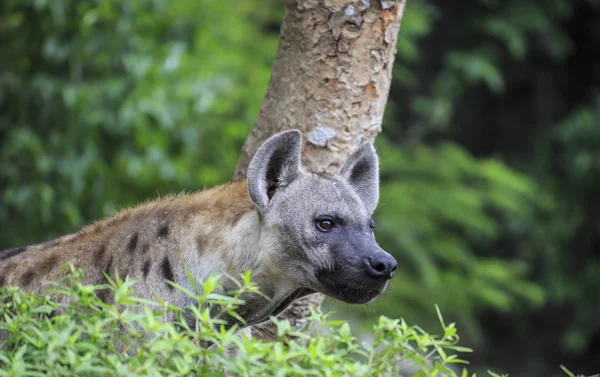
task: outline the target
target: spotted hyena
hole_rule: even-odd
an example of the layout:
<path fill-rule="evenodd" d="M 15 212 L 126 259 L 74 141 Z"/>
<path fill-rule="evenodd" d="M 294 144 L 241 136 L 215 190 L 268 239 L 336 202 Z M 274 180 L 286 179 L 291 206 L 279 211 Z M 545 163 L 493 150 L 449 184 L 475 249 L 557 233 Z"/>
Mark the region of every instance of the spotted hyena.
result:
<path fill-rule="evenodd" d="M 301 134 L 297 131 L 287 131 L 274 136 L 264 143 L 250 162 L 247 181 L 234 182 L 196 193 L 167 197 L 140 205 L 88 226 L 76 233 L 36 245 L 11 249 L 0 254 L 0 286 L 16 285 L 30 291 L 39 292 L 44 288 L 44 282 L 59 279 L 63 273 L 59 266 L 69 262 L 82 269 L 88 284 L 106 283 L 106 276 L 128 276 L 136 281 L 133 287 L 135 296 L 152 300 L 158 295 L 173 305 L 184 307 L 192 304 L 191 299 L 166 282 L 170 281 L 184 286 L 188 284 L 185 268 L 200 282 L 212 274 L 234 275 L 253 269 L 253 280 L 270 300 L 254 295 L 238 311 L 249 325 L 264 321 L 286 308 L 294 299 L 317 291 L 348 303 L 364 303 L 372 301 L 383 291 L 396 270 L 396 261 L 377 244 L 372 232 L 372 214 L 378 202 L 379 190 L 378 158 L 371 144 L 365 143 L 354 153 L 335 176 L 321 176 L 303 171 L 301 167 Z M 102 299 L 109 300 L 108 291 L 98 291 Z"/>

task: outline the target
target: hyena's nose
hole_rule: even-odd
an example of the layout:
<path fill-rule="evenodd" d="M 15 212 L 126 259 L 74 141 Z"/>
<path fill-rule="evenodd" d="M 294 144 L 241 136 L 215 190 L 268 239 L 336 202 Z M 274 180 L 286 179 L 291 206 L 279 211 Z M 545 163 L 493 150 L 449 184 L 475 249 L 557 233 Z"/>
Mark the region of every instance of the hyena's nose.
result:
<path fill-rule="evenodd" d="M 367 271 L 370 276 L 374 278 L 379 279 L 384 278 L 388 280 L 392 278 L 397 267 L 397 263 L 395 259 L 390 255 L 386 253 L 379 253 L 379 254 L 365 258 L 365 263 L 367 266 Z"/>

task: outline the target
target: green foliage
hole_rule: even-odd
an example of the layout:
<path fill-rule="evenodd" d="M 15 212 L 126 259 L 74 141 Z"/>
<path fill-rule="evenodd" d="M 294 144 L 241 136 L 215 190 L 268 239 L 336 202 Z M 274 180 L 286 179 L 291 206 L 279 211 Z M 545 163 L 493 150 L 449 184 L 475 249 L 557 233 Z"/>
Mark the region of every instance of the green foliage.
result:
<path fill-rule="evenodd" d="M 600 219 L 597 214 L 600 204 L 594 199 L 600 187 L 600 148 L 600 131 L 598 127 L 600 120 L 600 98 L 596 95 L 591 104 L 577 109 L 566 119 L 554 127 L 549 134 L 545 146 L 548 156 L 552 156 L 550 149 L 557 151 L 552 159 L 542 159 L 537 173 L 548 188 L 550 193 L 543 203 L 541 211 L 531 218 L 528 226 L 536 231 L 535 237 L 529 242 L 529 249 L 545 251 L 525 256 L 540 267 L 539 279 L 546 288 L 547 296 L 555 303 L 562 305 L 572 305 L 578 308 L 573 314 L 573 321 L 566 326 L 561 338 L 561 347 L 569 352 L 585 352 L 593 340 L 589 335 L 600 332 L 600 328 L 594 308 L 600 306 L 600 298 L 596 293 L 600 291 L 600 261 L 595 255 L 593 240 L 599 234 L 593 227 L 589 233 L 585 230 Z"/>
<path fill-rule="evenodd" d="M 200 286 L 197 292 L 184 291 L 196 304 L 187 308 L 187 314 L 192 313 L 196 329 L 191 329 L 182 315 L 183 311 L 164 302 L 160 305 L 148 303 L 140 310 L 142 301 L 131 296 L 134 281 L 113 281 L 110 285 L 94 286 L 81 284 L 81 271 L 73 270 L 51 289 L 68 298 L 68 305 L 58 303 L 48 297 L 26 293 L 15 287 L 0 290 L 0 334 L 9 335 L 1 346 L 6 352 L 0 354 L 0 376 L 129 376 L 133 374 L 143 376 L 179 375 L 194 376 L 383 376 L 397 376 L 403 366 L 400 360 L 409 360 L 423 369 L 414 377 L 439 376 L 468 376 L 457 353 L 471 351 L 457 345 L 459 339 L 453 323 L 446 325 L 440 315 L 443 335 L 430 335 L 416 326 L 410 326 L 403 320 L 393 320 L 382 316 L 372 330 L 373 342 L 360 342 L 345 321 L 332 321 L 324 314 L 314 311 L 310 319 L 314 337 L 294 330 L 287 321 L 276 321 L 279 340 L 272 342 L 256 341 L 236 333 L 236 328 L 224 329 L 222 315 L 233 312 L 242 303 L 241 295 L 258 292 L 247 274 L 241 278 L 238 288 L 227 295 L 218 294 L 219 278 L 214 276 Z M 107 288 L 113 293 L 114 303 L 108 304 L 96 297 L 96 290 Z M 171 323 L 164 319 L 171 316 L 178 319 Z M 216 305 L 221 311 L 212 310 Z"/>
<path fill-rule="evenodd" d="M 536 188 L 532 181 L 496 160 L 479 160 L 472 157 L 463 149 L 453 144 L 441 144 L 435 147 L 415 145 L 400 150 L 379 138 L 378 145 L 381 158 L 380 168 L 384 184 L 381 189 L 380 204 L 376 214 L 377 228 L 375 233 L 380 244 L 400 261 L 397 274 L 384 298 L 375 302 L 372 307 L 377 311 L 399 313 L 412 321 L 419 320 L 422 325 L 432 324 L 434 318 L 427 320 L 422 316 L 433 301 L 457 318 L 467 330 L 470 337 L 479 340 L 483 337 L 481 330 L 471 316 L 480 310 L 490 308 L 501 311 L 509 311 L 520 302 L 527 302 L 539 307 L 544 302 L 544 292 L 539 286 L 528 281 L 528 266 L 524 261 L 505 259 L 492 252 L 484 254 L 482 250 L 490 250 L 498 239 L 519 234 L 518 224 L 532 215 L 536 201 Z"/>
<path fill-rule="evenodd" d="M 250 3 L 231 4 L 215 1 L 131 1 L 7 0 L 0 5 L 0 40 L 0 109 L 0 227 L 5 229 L 18 217 L 21 225 L 1 237 L 0 248 L 40 241 L 73 230 L 87 222 L 110 214 L 119 208 L 161 194 L 201 188 L 229 180 L 243 143 L 253 123 L 265 91 L 277 42 L 277 34 L 260 29 L 281 12 L 279 7 L 255 7 Z"/>
<path fill-rule="evenodd" d="M 600 129 L 598 56 L 592 52 L 600 41 L 598 22 L 600 8 L 597 0 L 558 1 L 494 0 L 447 2 L 412 0 L 408 5 L 399 39 L 392 90 L 383 129 L 384 140 L 378 139 L 382 158 L 393 156 L 382 168 L 382 200 L 390 200 L 378 209 L 378 237 L 406 266 L 389 291 L 394 299 L 374 304 L 378 312 L 396 312 L 425 326 L 423 309 L 430 299 L 436 302 L 466 330 L 467 342 L 479 341 L 486 350 L 479 363 L 483 367 L 499 354 L 507 355 L 502 363 L 516 376 L 551 375 L 557 358 L 590 373 L 600 370 L 598 355 L 600 328 L 597 318 L 600 286 L 599 173 Z M 484 175 L 488 163 L 497 167 Z M 529 360 L 516 365 L 512 360 Z M 480 185 L 481 177 L 489 184 Z"/>
<path fill-rule="evenodd" d="M 572 115 L 556 128 L 554 137 L 556 141 L 562 148 L 561 168 L 567 176 L 571 185 L 578 187 L 583 190 L 593 190 L 600 180 L 600 151 L 597 146 L 600 145 L 600 132 L 598 132 L 598 119 L 600 119 L 600 95 L 596 95 L 591 104 L 578 109 Z"/>
<path fill-rule="evenodd" d="M 399 276 L 403 276 L 402 283 L 391 292 L 401 293 L 396 302 L 406 302 L 403 313 L 412 312 L 416 317 L 419 311 L 414 305 L 424 304 L 418 297 L 427 297 L 450 311 L 468 315 L 486 306 L 501 310 L 510 310 L 515 299 L 525 298 L 537 304 L 543 302 L 543 292 L 536 286 L 526 281 L 527 266 L 520 261 L 504 260 L 493 254 L 477 258 L 477 250 L 488 246 L 510 227 L 510 222 L 528 217 L 535 192 L 532 182 L 495 160 L 477 160 L 456 145 L 444 144 L 434 148 L 416 146 L 403 151 L 383 147 L 381 169 L 388 183 L 382 188 L 380 210 L 377 215 L 383 219 L 376 235 L 388 249 L 403 251 L 396 254 L 403 261 Z"/>
<path fill-rule="evenodd" d="M 525 0 L 482 0 L 468 3 L 463 12 L 456 13 L 456 8 L 426 0 L 413 0 L 407 8 L 398 42 L 399 63 L 395 67 L 394 79 L 398 85 L 408 86 L 411 94 L 391 100 L 410 110 L 411 123 L 401 126 L 410 128 L 410 135 L 422 135 L 436 130 L 452 128 L 455 113 L 466 96 L 483 86 L 498 97 L 505 92 L 505 72 L 507 59 L 519 61 L 525 59 L 530 50 L 535 48 L 554 62 L 563 62 L 574 49 L 574 44 L 560 23 L 573 16 L 575 10 L 582 2 L 562 0 L 547 0 L 536 3 Z M 431 38 L 434 33 L 433 43 L 420 43 L 423 38 Z M 442 58 L 442 65 L 435 60 Z"/>

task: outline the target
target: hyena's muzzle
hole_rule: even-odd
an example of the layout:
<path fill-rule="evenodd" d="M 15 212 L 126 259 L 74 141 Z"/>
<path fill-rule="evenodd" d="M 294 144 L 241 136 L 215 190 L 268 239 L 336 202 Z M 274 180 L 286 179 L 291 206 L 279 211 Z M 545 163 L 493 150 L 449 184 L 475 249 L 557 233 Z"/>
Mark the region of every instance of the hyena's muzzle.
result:
<path fill-rule="evenodd" d="M 317 276 L 318 281 L 323 285 L 320 290 L 330 296 L 349 303 L 366 303 L 372 301 L 385 290 L 388 282 L 393 276 L 397 267 L 397 262 L 392 256 L 381 248 L 375 240 L 370 230 L 346 228 L 334 236 L 335 240 L 330 249 L 333 265 L 333 269 L 318 271 Z"/>

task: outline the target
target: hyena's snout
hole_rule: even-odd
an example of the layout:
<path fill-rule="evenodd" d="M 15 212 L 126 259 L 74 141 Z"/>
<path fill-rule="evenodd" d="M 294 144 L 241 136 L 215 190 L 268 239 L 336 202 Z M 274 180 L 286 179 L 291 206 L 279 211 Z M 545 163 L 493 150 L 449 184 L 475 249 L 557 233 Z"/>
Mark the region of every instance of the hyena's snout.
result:
<path fill-rule="evenodd" d="M 328 295 L 349 303 L 366 303 L 372 301 L 386 289 L 389 281 L 394 275 L 397 267 L 397 263 L 393 256 L 386 252 L 370 237 L 347 235 L 333 250 L 334 268 L 320 271 L 316 277 L 322 285 L 317 290 Z"/>
<path fill-rule="evenodd" d="M 365 271 L 371 278 L 376 279 L 382 279 L 389 280 L 393 277 L 397 267 L 397 263 L 394 257 L 393 258 L 390 254 L 380 249 L 373 253 L 369 256 L 365 257 L 363 261 L 365 265 Z"/>

